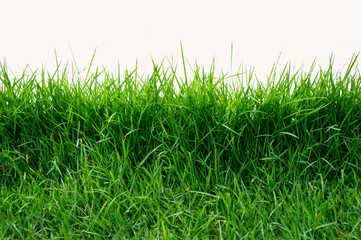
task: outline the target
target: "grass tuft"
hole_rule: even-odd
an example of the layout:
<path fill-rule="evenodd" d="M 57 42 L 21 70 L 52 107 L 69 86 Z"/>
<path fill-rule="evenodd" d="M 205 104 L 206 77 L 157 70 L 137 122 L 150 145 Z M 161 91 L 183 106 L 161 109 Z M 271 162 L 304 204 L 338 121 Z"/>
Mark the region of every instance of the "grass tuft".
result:
<path fill-rule="evenodd" d="M 55 238 L 78 239 L 139 239 L 301 239 L 361 239 L 361 193 L 359 188 L 361 169 L 361 76 L 355 65 L 358 55 L 354 55 L 345 73 L 334 73 L 331 57 L 329 67 L 314 74 L 315 61 L 309 71 L 292 74 L 289 67 L 285 67 L 278 78 L 272 72 L 266 83 L 258 82 L 252 87 L 253 72 L 215 78 L 214 65 L 208 74 L 198 66 L 194 68 L 192 77 L 184 71 L 185 82 L 177 75 L 174 66 L 154 65 L 154 72 L 146 79 L 141 79 L 135 70 L 126 72 L 123 79 L 120 73 L 114 75 L 105 69 L 97 69 L 92 73 L 88 71 L 84 82 L 77 81 L 75 74 L 69 77 L 59 66 L 53 75 L 43 69 L 30 75 L 10 78 L 6 64 L 0 65 L 0 239 L 51 239 Z M 227 83 L 230 78 L 234 84 Z"/>

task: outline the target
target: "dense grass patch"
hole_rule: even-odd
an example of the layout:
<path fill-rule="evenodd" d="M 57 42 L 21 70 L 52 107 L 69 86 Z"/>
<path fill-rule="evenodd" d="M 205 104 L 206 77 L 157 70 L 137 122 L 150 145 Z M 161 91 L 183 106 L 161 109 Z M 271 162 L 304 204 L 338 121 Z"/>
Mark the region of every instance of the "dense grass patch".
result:
<path fill-rule="evenodd" d="M 0 239 L 51 239 L 55 238 L 76 239 L 103 238 L 124 239 L 139 238 L 182 239 L 361 239 L 361 192 L 359 187 L 361 170 L 361 79 L 358 69 L 354 67 L 358 56 L 352 58 L 345 73 L 334 73 L 331 58 L 328 70 L 319 69 L 315 74 L 315 62 L 308 72 L 291 73 L 290 67 L 285 67 L 278 78 L 272 73 L 266 83 L 255 82 L 250 73 L 231 76 L 238 84 L 227 83 L 227 76 L 214 77 L 214 67 L 207 75 L 196 65 L 192 79 L 181 79 L 174 68 L 154 65 L 154 73 L 146 79 L 141 79 L 135 70 L 122 77 L 98 69 L 81 82 L 76 81 L 76 75 L 69 76 L 59 68 L 54 74 L 42 72 L 30 76 L 10 77 L 6 65 L 1 65 L 0 84 Z"/>

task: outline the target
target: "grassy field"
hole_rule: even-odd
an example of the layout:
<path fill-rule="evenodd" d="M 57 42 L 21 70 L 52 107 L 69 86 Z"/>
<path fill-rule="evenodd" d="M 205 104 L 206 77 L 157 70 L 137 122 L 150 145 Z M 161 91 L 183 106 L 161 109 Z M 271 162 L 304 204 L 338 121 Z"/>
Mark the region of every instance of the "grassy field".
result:
<path fill-rule="evenodd" d="M 288 65 L 276 76 L 274 70 L 263 84 L 254 80 L 251 73 L 233 75 L 238 85 L 227 84 L 225 75 L 216 78 L 213 67 L 207 74 L 197 66 L 187 76 L 181 77 L 172 66 L 165 68 L 164 64 L 154 65 L 154 73 L 145 79 L 138 77 L 137 69 L 122 76 L 100 69 L 89 72 L 82 83 L 77 81 L 77 75 L 66 75 L 67 69 L 59 67 L 55 73 L 48 73 L 44 70 L 29 76 L 11 77 L 5 63 L 0 66 L 0 239 L 361 239 L 361 76 L 356 66 L 357 54 L 342 73 L 333 71 L 331 58 L 328 69 L 319 69 L 315 62 L 309 71 L 292 73 Z"/>

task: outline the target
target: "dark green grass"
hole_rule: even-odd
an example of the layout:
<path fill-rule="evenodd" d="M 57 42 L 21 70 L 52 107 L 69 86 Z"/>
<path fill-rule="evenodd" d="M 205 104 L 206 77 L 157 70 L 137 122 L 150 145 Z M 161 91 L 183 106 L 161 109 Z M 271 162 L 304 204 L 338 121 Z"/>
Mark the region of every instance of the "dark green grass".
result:
<path fill-rule="evenodd" d="M 274 68 L 267 83 L 254 82 L 251 74 L 241 73 L 231 77 L 239 84 L 228 84 L 226 75 L 214 78 L 214 67 L 207 75 L 196 65 L 191 82 L 190 73 L 184 82 L 173 67 L 154 66 L 154 73 L 146 79 L 140 79 L 136 69 L 123 77 L 98 69 L 81 83 L 76 81 L 76 75 L 69 76 L 59 68 L 54 74 L 46 74 L 44 70 L 30 76 L 10 77 L 6 65 L 0 65 L 0 239 L 140 239 L 361 239 L 361 192 L 359 187 L 361 170 L 361 77 L 355 65 L 358 56 L 352 58 L 345 72 L 333 73 L 332 58 L 328 69 L 315 71 L 315 62 L 308 72 L 291 73 L 289 66 L 284 68 L 276 80 Z"/>

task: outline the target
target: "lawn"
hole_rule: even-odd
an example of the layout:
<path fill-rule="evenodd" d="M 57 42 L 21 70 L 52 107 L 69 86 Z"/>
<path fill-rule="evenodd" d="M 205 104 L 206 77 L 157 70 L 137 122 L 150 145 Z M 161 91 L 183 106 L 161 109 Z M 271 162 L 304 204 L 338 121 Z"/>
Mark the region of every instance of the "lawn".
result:
<path fill-rule="evenodd" d="M 249 70 L 231 76 L 225 75 L 215 76 L 214 66 L 207 72 L 197 66 L 185 75 L 178 74 L 176 66 L 154 65 L 154 72 L 146 78 L 138 76 L 138 69 L 121 74 L 98 68 L 79 81 L 77 74 L 67 74 L 68 66 L 59 66 L 53 74 L 41 69 L 31 75 L 11 76 L 5 63 L 0 65 L 0 239 L 361 239 L 361 76 L 356 64 L 358 55 L 354 55 L 344 71 L 334 72 L 332 58 L 327 69 L 318 68 L 315 61 L 309 70 L 292 73 L 289 64 L 278 73 L 274 68 L 266 81 L 257 81 Z M 238 84 L 227 83 L 231 79 Z"/>

